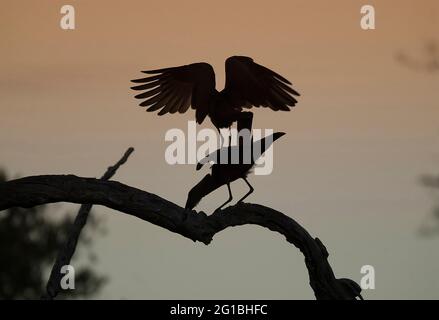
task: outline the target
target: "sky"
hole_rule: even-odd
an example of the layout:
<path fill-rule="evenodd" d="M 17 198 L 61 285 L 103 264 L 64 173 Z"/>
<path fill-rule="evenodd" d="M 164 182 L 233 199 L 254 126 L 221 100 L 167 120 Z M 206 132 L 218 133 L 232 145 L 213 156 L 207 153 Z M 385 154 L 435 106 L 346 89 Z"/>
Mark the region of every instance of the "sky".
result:
<path fill-rule="evenodd" d="M 268 176 L 250 176 L 255 191 L 247 201 L 267 205 L 292 217 L 325 244 L 336 276 L 360 281 L 362 265 L 375 267 L 376 289 L 363 292 L 367 299 L 439 299 L 439 289 L 437 245 L 439 238 L 424 239 L 416 231 L 428 218 L 435 203 L 433 197 L 418 181 L 422 174 L 437 173 L 439 165 L 438 86 L 439 75 L 411 69 L 399 63 L 394 57 L 400 52 L 422 58 L 426 43 L 439 39 L 439 3 L 434 0 L 361 0 L 220 1 L 113 1 L 3 0 L 0 5 L 0 165 L 16 176 L 68 173 L 97 178 L 132 145 L 136 151 L 113 179 L 161 196 L 183 206 L 187 193 L 207 172 L 196 172 L 192 165 L 169 166 L 164 160 L 166 131 L 172 128 L 186 129 L 194 114 L 158 116 L 138 107 L 128 80 L 142 76 L 139 71 L 206 61 L 215 68 L 218 90 L 224 86 L 224 60 L 231 55 L 245 55 L 285 76 L 302 95 L 296 108 L 290 113 L 256 109 L 253 128 L 270 128 L 288 133 L 274 145 L 274 172 Z M 256 226 L 233 228 L 216 235 L 212 245 L 199 244 L 138 219 L 98 206 L 94 213 L 105 218 L 108 236 L 96 239 L 97 268 L 112 279 L 97 298 L 169 299 L 313 299 L 302 254 L 280 236 Z M 366 4 L 373 5 L 376 12 L 376 30 L 360 29 L 361 7 Z M 60 8 L 66 4 L 75 6 L 76 30 L 62 30 Z M 227 198 L 227 187 L 204 199 L 198 208 L 209 213 Z M 236 197 L 246 192 L 246 185 L 240 181 L 231 184 Z M 75 210 L 78 206 L 65 204 L 61 207 Z M 213 127 L 208 120 L 200 128 Z M 53 214 L 63 210 L 54 204 Z"/>

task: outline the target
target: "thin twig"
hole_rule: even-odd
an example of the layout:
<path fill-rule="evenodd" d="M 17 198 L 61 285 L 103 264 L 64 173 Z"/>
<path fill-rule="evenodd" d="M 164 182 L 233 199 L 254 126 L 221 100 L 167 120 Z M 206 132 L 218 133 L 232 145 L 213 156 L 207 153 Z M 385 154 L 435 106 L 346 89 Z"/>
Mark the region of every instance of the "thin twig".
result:
<path fill-rule="evenodd" d="M 82 204 L 79 210 L 71 229 L 70 233 L 66 242 L 60 251 L 52 268 L 51 273 L 46 286 L 46 292 L 42 297 L 42 299 L 52 300 L 57 296 L 62 289 L 60 284 L 62 277 L 61 268 L 65 265 L 69 265 L 74 254 L 82 230 L 85 226 L 87 222 L 89 214 L 93 205 L 94 204 Z M 112 178 L 122 164 L 123 165 L 134 150 L 131 146 L 114 166 L 109 167 L 105 173 L 100 179 L 106 181 Z"/>

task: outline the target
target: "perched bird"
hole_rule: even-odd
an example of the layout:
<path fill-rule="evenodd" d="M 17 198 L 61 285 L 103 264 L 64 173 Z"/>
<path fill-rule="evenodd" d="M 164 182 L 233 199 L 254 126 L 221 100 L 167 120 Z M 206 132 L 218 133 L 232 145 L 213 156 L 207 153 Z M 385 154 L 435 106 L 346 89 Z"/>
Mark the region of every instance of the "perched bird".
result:
<path fill-rule="evenodd" d="M 216 210 L 219 210 L 233 200 L 230 183 L 238 179 L 243 179 L 249 187 L 249 191 L 236 203 L 240 203 L 252 193 L 254 189 L 248 181 L 247 176 L 255 164 L 256 160 L 260 158 L 271 145 L 275 141 L 286 133 L 280 132 L 276 133 L 254 142 L 221 148 L 209 155 L 198 163 L 196 169 L 200 170 L 204 164 L 210 161 L 215 161 L 211 168 L 211 174 L 208 174 L 195 186 L 189 192 L 185 208 L 191 210 L 198 204 L 201 199 L 223 185 L 227 185 L 229 194 L 229 199 Z M 239 149 L 239 159 L 235 165 L 232 161 L 233 155 Z M 227 154 L 228 164 L 223 164 L 221 154 Z M 250 161 L 243 161 L 247 152 L 250 152 Z"/>
<path fill-rule="evenodd" d="M 144 91 L 134 97 L 143 100 L 139 106 L 147 107 L 148 112 L 159 111 L 157 115 L 163 115 L 167 113 L 185 113 L 191 105 L 196 112 L 195 117 L 198 124 L 202 123 L 207 115 L 218 130 L 222 128 L 230 128 L 234 122 L 237 122 L 238 131 L 245 128 L 251 131 L 253 112 L 243 112 L 242 108 L 261 107 L 267 107 L 275 111 L 288 111 L 297 104 L 296 96 L 301 95 L 291 87 L 291 83 L 285 78 L 271 70 L 254 62 L 252 58 L 243 56 L 232 56 L 225 61 L 226 80 L 224 89 L 220 92 L 216 90 L 215 74 L 212 66 L 207 63 L 199 63 L 142 72 L 148 74 L 148 77 L 131 81 L 138 84 L 132 87 L 133 90 Z"/>

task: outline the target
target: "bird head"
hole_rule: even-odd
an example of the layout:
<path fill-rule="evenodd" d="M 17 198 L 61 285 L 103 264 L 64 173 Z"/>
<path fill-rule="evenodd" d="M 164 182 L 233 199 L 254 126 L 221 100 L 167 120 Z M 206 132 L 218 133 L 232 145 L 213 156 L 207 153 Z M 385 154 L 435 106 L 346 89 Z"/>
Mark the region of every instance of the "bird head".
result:
<path fill-rule="evenodd" d="M 192 188 L 188 194 L 187 200 L 186 202 L 185 209 L 187 209 L 192 210 L 200 201 L 203 197 L 207 195 L 214 190 L 218 188 L 221 184 L 212 177 L 212 175 L 208 174 L 199 182 L 199 183 Z"/>

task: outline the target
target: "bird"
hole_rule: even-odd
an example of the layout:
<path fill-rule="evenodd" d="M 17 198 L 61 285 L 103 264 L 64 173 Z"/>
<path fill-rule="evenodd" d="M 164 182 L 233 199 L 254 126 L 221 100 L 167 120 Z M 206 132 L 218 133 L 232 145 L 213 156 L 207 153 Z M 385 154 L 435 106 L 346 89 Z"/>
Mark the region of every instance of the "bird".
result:
<path fill-rule="evenodd" d="M 247 176 L 255 165 L 255 161 L 261 157 L 270 147 L 273 143 L 285 134 L 284 132 L 276 132 L 271 135 L 254 142 L 252 137 L 249 143 L 232 146 L 223 147 L 215 151 L 199 161 L 196 167 L 197 171 L 201 169 L 203 165 L 211 161 L 215 161 L 211 168 L 211 173 L 206 175 L 202 180 L 189 191 L 185 207 L 186 210 L 192 210 L 200 201 L 204 197 L 224 185 L 228 185 L 229 199 L 214 211 L 220 210 L 233 200 L 230 184 L 234 181 L 242 178 L 248 186 L 250 190 L 236 203 L 241 203 L 245 199 L 255 190 L 247 180 Z M 236 164 L 232 162 L 233 153 L 239 151 L 239 160 Z M 221 161 L 224 154 L 228 155 L 227 160 L 227 164 Z M 249 161 L 244 161 L 247 152 L 251 152 Z"/>
<path fill-rule="evenodd" d="M 223 128 L 230 128 L 236 121 L 238 132 L 245 128 L 251 131 L 253 117 L 253 113 L 244 111 L 243 108 L 264 107 L 277 111 L 288 111 L 297 104 L 296 97 L 301 95 L 292 88 L 291 82 L 277 73 L 255 62 L 252 58 L 244 56 L 232 56 L 226 59 L 225 66 L 226 79 L 223 91 L 216 91 L 216 85 L 214 69 L 209 63 L 203 62 L 142 72 L 149 75 L 147 77 L 131 80 L 136 85 L 130 88 L 141 92 L 134 97 L 143 100 L 140 105 L 150 112 L 159 111 L 157 115 L 184 113 L 191 107 L 195 110 L 196 123 L 201 124 L 208 115 L 218 132 Z"/>

